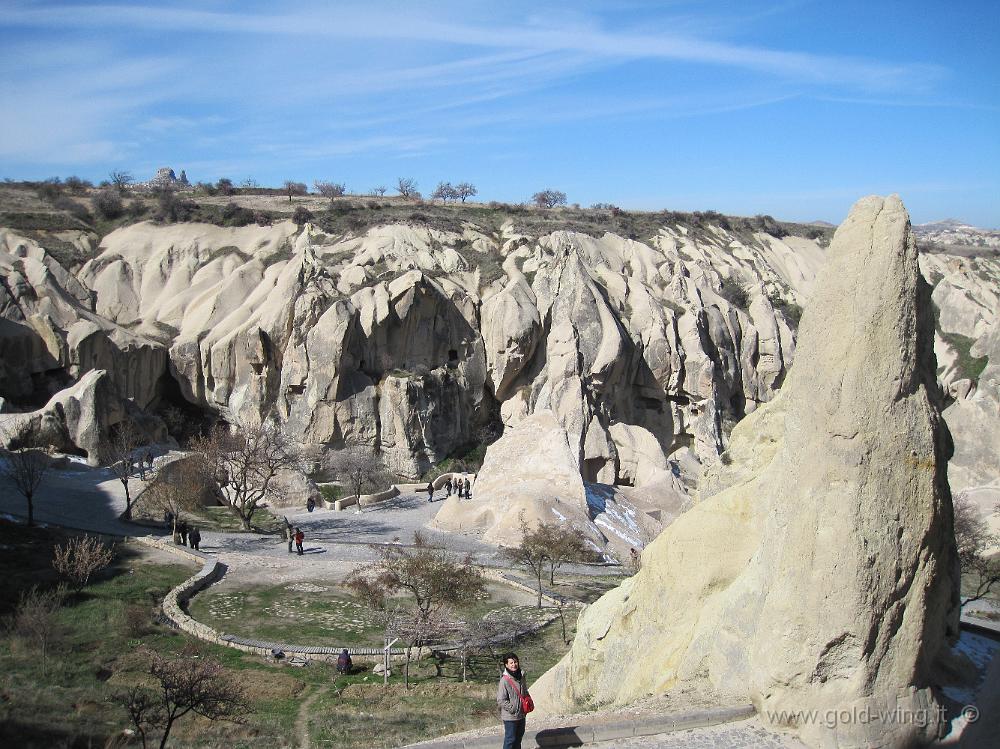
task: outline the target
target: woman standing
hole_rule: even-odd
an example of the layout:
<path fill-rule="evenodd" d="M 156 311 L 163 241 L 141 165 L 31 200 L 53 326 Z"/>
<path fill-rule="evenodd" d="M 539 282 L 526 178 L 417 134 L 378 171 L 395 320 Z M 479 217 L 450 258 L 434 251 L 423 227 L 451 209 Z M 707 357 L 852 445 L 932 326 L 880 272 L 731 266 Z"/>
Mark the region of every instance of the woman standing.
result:
<path fill-rule="evenodd" d="M 533 707 L 523 674 L 520 668 L 518 656 L 513 652 L 502 655 L 503 670 L 498 685 L 497 701 L 500 711 L 500 717 L 504 726 L 504 740 L 503 749 L 521 749 L 521 742 L 525 732 L 526 720 L 526 701 L 529 712 Z"/>

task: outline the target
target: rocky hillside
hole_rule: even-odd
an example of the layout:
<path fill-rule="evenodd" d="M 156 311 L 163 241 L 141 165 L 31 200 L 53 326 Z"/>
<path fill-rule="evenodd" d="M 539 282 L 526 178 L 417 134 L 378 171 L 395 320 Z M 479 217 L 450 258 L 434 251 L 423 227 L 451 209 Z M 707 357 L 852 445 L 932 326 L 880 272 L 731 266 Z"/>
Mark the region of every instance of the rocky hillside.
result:
<path fill-rule="evenodd" d="M 436 206 L 380 223 L 374 208 L 360 218 L 228 227 L 207 224 L 139 222 L 105 235 L 92 259 L 71 273 L 24 231 L 0 230 L 0 392 L 6 411 L 60 413 L 48 400 L 92 370 L 106 370 L 111 392 L 143 410 L 196 409 L 237 423 L 274 416 L 291 436 L 315 452 L 356 444 L 380 447 L 398 473 L 411 477 L 540 411 L 550 412 L 568 436 L 571 453 L 584 481 L 639 486 L 662 480 L 669 460 L 689 478 L 724 456 L 731 427 L 777 393 L 794 357 L 797 322 L 825 258 L 826 229 L 704 214 L 627 214 Z M 936 254 L 922 258 L 924 272 L 936 287 L 942 377 L 956 403 L 968 404 L 997 436 L 995 365 L 997 260 Z M 996 470 L 970 454 L 961 481 L 996 487 Z M 90 242 L 83 231 L 61 233 L 63 246 Z"/>
<path fill-rule="evenodd" d="M 924 243 L 952 249 L 974 248 L 984 250 L 1000 251 L 1000 231 L 975 227 L 954 219 L 947 219 L 941 221 L 922 224 L 914 226 L 914 233 L 917 238 Z"/>
<path fill-rule="evenodd" d="M 685 689 L 710 690 L 724 705 L 752 701 L 761 715 L 783 711 L 810 746 L 915 746 L 935 737 L 937 724 L 891 720 L 893 710 L 936 712 L 933 687 L 947 678 L 943 663 L 959 634 L 958 569 L 946 468 L 950 443 L 941 416 L 942 394 L 935 377 L 933 321 L 906 212 L 897 196 L 862 198 L 838 231 L 802 322 L 800 355 L 779 395 L 746 418 L 733 432 L 730 463 L 710 469 L 698 502 L 643 551 L 641 572 L 585 609 L 571 651 L 532 687 L 541 708 L 560 712 L 581 704 L 623 704 L 647 695 Z M 872 719 L 827 726 L 794 717 L 809 712 L 864 710 Z"/>

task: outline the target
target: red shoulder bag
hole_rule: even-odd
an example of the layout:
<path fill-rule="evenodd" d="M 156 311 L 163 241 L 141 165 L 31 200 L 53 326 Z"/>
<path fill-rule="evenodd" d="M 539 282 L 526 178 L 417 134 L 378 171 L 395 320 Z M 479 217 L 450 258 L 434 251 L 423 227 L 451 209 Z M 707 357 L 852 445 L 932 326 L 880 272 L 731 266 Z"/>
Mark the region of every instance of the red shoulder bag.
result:
<path fill-rule="evenodd" d="M 509 674 L 505 673 L 504 677 L 510 684 L 519 698 L 523 709 L 524 713 L 527 714 L 533 711 L 535 706 L 531 697 L 530 694 L 522 694 L 518 688 L 517 684 Z"/>

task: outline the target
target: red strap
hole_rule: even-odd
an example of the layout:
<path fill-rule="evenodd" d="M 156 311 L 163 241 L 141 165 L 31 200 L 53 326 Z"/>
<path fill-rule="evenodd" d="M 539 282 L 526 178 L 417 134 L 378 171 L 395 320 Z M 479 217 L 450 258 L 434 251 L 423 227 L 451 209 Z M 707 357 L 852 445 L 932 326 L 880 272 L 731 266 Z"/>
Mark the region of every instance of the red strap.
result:
<path fill-rule="evenodd" d="M 521 692 L 518 688 L 516 683 L 511 676 L 505 672 L 504 677 L 511 685 L 514 688 L 515 692 L 519 698 L 522 698 Z"/>

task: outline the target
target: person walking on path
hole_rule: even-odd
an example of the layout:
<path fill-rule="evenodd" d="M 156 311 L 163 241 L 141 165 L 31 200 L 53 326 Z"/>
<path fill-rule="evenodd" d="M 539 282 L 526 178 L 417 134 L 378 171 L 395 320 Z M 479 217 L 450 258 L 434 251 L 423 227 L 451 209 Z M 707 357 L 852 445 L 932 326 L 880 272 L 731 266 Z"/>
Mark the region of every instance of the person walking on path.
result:
<path fill-rule="evenodd" d="M 303 549 L 304 533 L 298 526 L 295 530 L 294 538 L 296 547 L 296 551 L 298 555 L 303 555 Z"/>
<path fill-rule="evenodd" d="M 521 742 L 525 732 L 526 722 L 525 698 L 530 699 L 523 673 L 520 668 L 518 656 L 511 651 L 502 656 L 503 669 L 498 685 L 497 702 L 504 728 L 504 738 L 503 749 L 522 749 Z"/>
<path fill-rule="evenodd" d="M 314 511 L 315 507 L 315 501 L 311 496 L 307 501 L 307 510 L 310 514 Z"/>
<path fill-rule="evenodd" d="M 434 491 L 433 482 L 429 480 L 426 490 L 428 494 L 428 501 L 429 503 L 433 501 L 433 495 Z"/>
<path fill-rule="evenodd" d="M 200 550 L 199 545 L 200 545 L 201 535 L 196 525 L 192 527 L 189 533 L 189 537 L 191 548 L 195 550 Z"/>
<path fill-rule="evenodd" d="M 466 499 L 471 499 L 471 482 L 467 476 L 464 480 L 464 493 Z"/>
<path fill-rule="evenodd" d="M 452 493 L 452 480 L 450 476 L 446 481 L 445 484 L 446 493 L 446 497 L 450 497 Z"/>
<path fill-rule="evenodd" d="M 294 537 L 293 527 L 288 520 L 287 517 L 284 517 L 285 527 L 285 536 L 287 541 L 287 545 L 288 553 L 292 553 L 293 549 L 293 545 Z"/>
<path fill-rule="evenodd" d="M 459 499 L 463 499 L 463 480 L 461 476 L 455 479 L 457 495 Z"/>
<path fill-rule="evenodd" d="M 186 546 L 188 545 L 188 539 L 189 529 L 188 525 L 186 521 L 181 521 L 178 527 L 178 531 L 180 535 L 182 544 Z"/>

